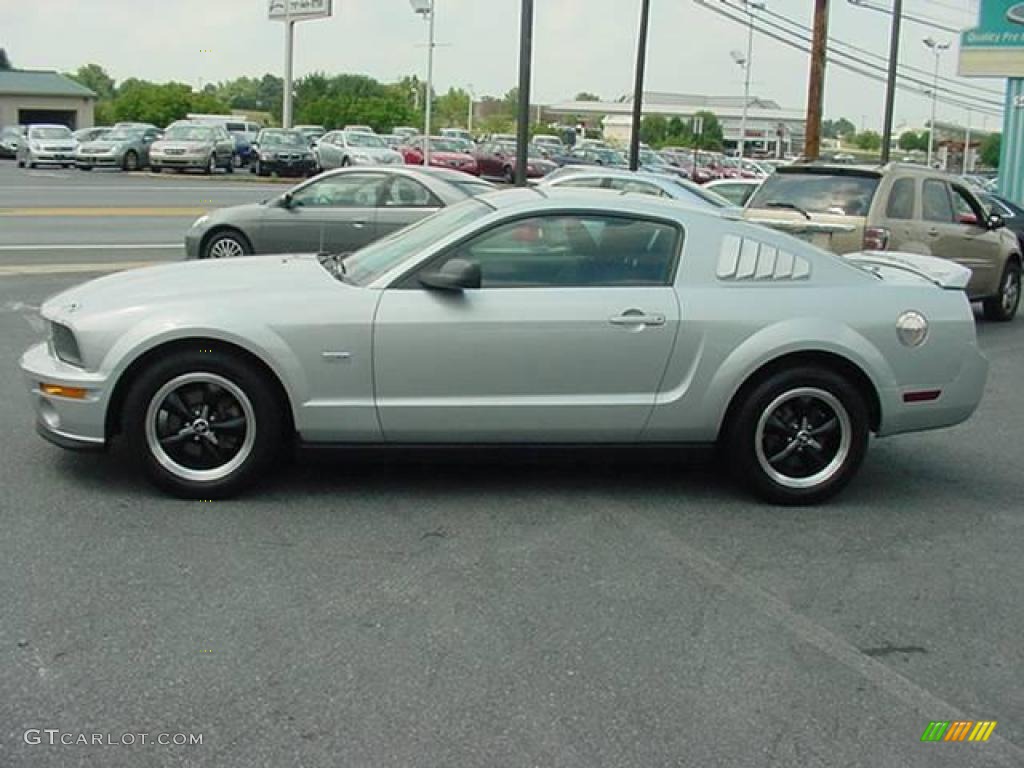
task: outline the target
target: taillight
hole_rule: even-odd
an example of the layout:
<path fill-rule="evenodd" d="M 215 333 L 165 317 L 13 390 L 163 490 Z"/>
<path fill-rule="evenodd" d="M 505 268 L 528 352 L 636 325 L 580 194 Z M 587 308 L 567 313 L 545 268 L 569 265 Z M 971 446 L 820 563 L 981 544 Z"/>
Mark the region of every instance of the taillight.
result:
<path fill-rule="evenodd" d="M 890 235 L 889 230 L 879 227 L 867 227 L 864 232 L 863 243 L 864 250 L 872 250 L 883 251 L 887 249 Z"/>

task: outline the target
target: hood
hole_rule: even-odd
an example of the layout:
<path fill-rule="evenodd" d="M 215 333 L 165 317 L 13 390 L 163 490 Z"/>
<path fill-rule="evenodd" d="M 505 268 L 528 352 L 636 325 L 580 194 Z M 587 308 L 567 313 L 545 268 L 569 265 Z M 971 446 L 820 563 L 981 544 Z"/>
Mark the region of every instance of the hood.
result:
<path fill-rule="evenodd" d="M 447 162 L 476 162 L 474 158 L 468 154 L 455 152 L 441 151 L 436 151 L 432 150 L 430 154 L 432 160 L 436 159 L 437 160 Z"/>
<path fill-rule="evenodd" d="M 927 255 L 899 252 L 865 251 L 852 252 L 841 257 L 886 278 L 886 273 L 895 270 L 914 275 L 927 280 L 944 289 L 965 290 L 972 275 L 971 269 L 949 260 Z"/>
<path fill-rule="evenodd" d="M 161 140 L 153 143 L 153 147 L 163 149 L 173 148 L 196 149 L 212 145 L 215 141 L 211 140 Z"/>
<path fill-rule="evenodd" d="M 254 256 L 223 260 L 201 260 L 139 268 L 102 277 L 72 288 L 45 301 L 40 309 L 44 317 L 75 326 L 99 315 L 122 315 L 124 324 L 140 322 L 163 310 L 195 304 L 223 306 L 238 299 L 240 304 L 261 301 L 262 296 L 308 290 L 338 283 L 319 263 L 314 254 L 279 256 Z"/>
<path fill-rule="evenodd" d="M 115 149 L 121 146 L 133 143 L 133 139 L 114 140 L 100 139 L 78 144 L 80 149 L 98 149 L 102 150 Z"/>

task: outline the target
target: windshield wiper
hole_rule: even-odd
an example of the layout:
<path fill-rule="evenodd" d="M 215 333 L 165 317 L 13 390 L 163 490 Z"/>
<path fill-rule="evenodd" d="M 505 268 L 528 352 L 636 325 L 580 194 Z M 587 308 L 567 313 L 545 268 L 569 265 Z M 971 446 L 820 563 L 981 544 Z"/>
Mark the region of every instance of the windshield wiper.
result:
<path fill-rule="evenodd" d="M 807 211 L 793 203 L 789 202 L 775 201 L 765 203 L 765 207 L 770 208 L 781 208 L 795 211 L 804 216 L 806 220 L 811 220 L 811 216 Z"/>

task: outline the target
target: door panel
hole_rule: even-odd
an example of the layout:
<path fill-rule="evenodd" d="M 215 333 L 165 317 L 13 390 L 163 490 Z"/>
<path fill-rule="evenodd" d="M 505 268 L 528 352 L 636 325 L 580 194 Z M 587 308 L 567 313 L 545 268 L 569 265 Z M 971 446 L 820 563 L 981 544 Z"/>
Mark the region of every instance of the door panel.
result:
<path fill-rule="evenodd" d="M 460 293 L 428 290 L 387 290 L 381 300 L 374 327 L 376 396 L 385 440 L 404 442 L 518 442 L 631 441 L 637 439 L 651 411 L 678 327 L 679 309 L 673 287 L 626 288 L 518 288 L 471 290 Z M 642 313 L 652 324 L 643 324 Z"/>

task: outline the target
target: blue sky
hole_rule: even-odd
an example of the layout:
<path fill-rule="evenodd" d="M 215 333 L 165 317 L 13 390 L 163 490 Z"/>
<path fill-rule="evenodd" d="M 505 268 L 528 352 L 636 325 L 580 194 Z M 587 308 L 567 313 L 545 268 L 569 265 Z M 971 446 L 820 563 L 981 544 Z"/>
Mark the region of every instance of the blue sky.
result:
<path fill-rule="evenodd" d="M 91 61 L 102 64 L 118 79 L 131 76 L 198 83 L 283 70 L 283 28 L 266 18 L 266 0 L 169 0 L 39 0 L 10 3 L 4 14 L 2 41 L 16 67 L 70 69 Z M 562 101 L 584 89 L 612 99 L 631 89 L 639 0 L 536 0 L 534 94 L 540 102 Z M 335 0 L 335 17 L 297 25 L 296 75 L 316 70 L 360 72 L 385 80 L 425 71 L 426 24 L 411 11 L 408 0 Z M 746 31 L 690 0 L 653 0 L 647 84 L 648 90 L 741 95 L 743 76 L 728 52 L 745 48 Z M 516 84 L 519 0 L 437 0 L 437 41 L 435 72 L 437 88 L 473 85 L 475 93 L 499 95 Z M 752 93 L 801 110 L 805 101 L 807 56 L 755 35 Z M 860 127 L 879 128 L 884 86 L 830 66 L 826 91 L 826 117 L 846 116 Z M 847 42 L 884 55 L 888 45 L 888 16 L 833 0 L 831 32 Z M 977 0 L 905 0 L 905 10 L 957 27 L 972 26 Z M 905 23 L 902 62 L 930 71 L 934 60 L 920 40 L 928 34 L 955 40 L 955 36 Z M 921 124 L 929 115 L 930 103 L 925 95 L 899 95 L 896 110 L 897 123 Z M 767 0 L 769 10 L 810 24 L 811 0 Z M 956 44 L 941 60 L 941 74 L 953 76 L 956 70 Z M 939 106 L 939 118 L 963 123 L 964 109 Z M 962 81 L 964 87 L 1003 88 L 1000 81 Z M 988 117 L 987 128 L 998 128 L 999 119 Z"/>

